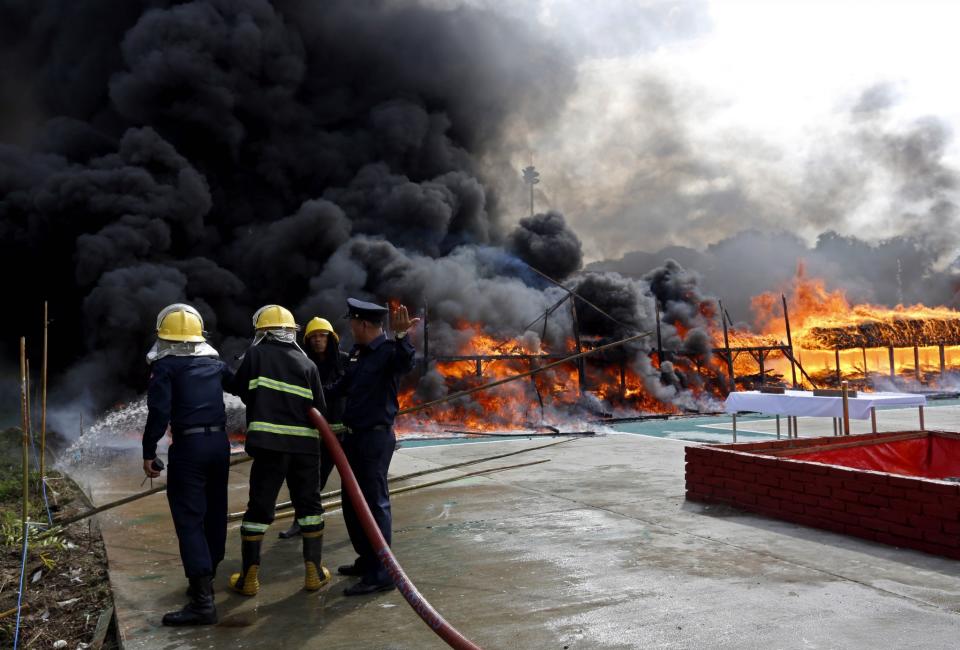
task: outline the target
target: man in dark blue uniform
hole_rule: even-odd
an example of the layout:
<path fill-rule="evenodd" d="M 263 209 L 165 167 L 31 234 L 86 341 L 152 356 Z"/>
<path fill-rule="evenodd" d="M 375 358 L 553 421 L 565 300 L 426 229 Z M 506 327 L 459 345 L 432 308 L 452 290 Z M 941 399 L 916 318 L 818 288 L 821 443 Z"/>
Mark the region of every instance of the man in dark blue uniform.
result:
<path fill-rule="evenodd" d="M 217 351 L 205 342 L 201 315 L 189 305 L 173 304 L 162 310 L 157 320 L 157 340 L 147 356 L 151 369 L 148 392 L 148 416 L 142 440 L 144 473 L 151 478 L 159 476 L 162 465 L 156 461 L 157 442 L 164 436 L 169 423 L 172 431 L 172 443 L 169 449 L 167 495 L 179 543 L 180 554 L 189 586 L 189 603 L 179 611 L 166 614 L 161 623 L 171 626 L 213 624 L 218 621 L 211 584 L 218 565 L 224 556 L 227 518 L 227 489 L 230 447 L 225 430 L 224 385 L 229 386 L 231 374 L 227 366 L 218 357 Z"/>
<path fill-rule="evenodd" d="M 420 319 L 410 319 L 406 307 L 401 305 L 390 313 L 390 340 L 383 332 L 382 321 L 389 310 L 383 306 L 350 298 L 348 302 L 348 317 L 355 344 L 350 353 L 345 375 L 327 389 L 327 399 L 347 398 L 342 423 L 349 429 L 343 440 L 344 451 L 370 510 L 387 543 L 391 543 L 392 519 L 387 480 L 387 474 L 396 443 L 393 426 L 398 409 L 399 377 L 413 369 L 415 349 L 406 336 Z M 358 557 L 353 564 L 339 567 L 338 572 L 343 575 L 362 576 L 361 580 L 343 592 L 348 596 L 363 595 L 395 588 L 393 582 L 375 554 L 349 499 L 343 499 L 343 514 L 350 538 Z"/>

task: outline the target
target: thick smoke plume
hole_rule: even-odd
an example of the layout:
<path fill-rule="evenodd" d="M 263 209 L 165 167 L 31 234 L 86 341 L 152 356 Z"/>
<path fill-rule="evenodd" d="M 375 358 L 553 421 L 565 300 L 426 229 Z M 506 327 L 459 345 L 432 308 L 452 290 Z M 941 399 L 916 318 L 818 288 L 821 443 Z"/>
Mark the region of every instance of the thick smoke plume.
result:
<path fill-rule="evenodd" d="M 338 321 L 346 297 L 401 300 L 416 309 L 428 306 L 434 352 L 453 352 L 465 341 L 464 321 L 496 336 L 522 336 L 522 328 L 565 294 L 526 266 L 563 280 L 581 268 L 581 242 L 556 211 L 516 221 L 485 176 L 512 177 L 518 192 L 521 180 L 499 158 L 508 119 L 548 124 L 575 83 L 573 68 L 563 51 L 520 25 L 484 9 L 427 7 L 416 2 L 376 3 L 243 0 L 101 0 L 94 2 L 7 3 L 0 10 L 0 45 L 5 75 L 0 84 L 0 112 L 0 271 L 9 281 L 4 299 L 21 315 L 37 314 L 35 323 L 12 317 L 3 321 L 4 358 L 12 358 L 16 336 L 31 334 L 31 356 L 36 357 L 42 300 L 51 302 L 51 367 L 57 384 L 53 399 L 95 410 L 135 395 L 146 384 L 144 353 L 152 340 L 155 315 L 165 304 L 184 301 L 198 306 L 213 342 L 229 361 L 248 344 L 253 310 L 269 301 L 288 305 L 301 322 L 316 313 Z M 591 273 L 572 282 L 630 328 L 649 328 L 652 300 L 647 282 Z M 537 337 L 562 347 L 570 330 L 570 313 L 560 312 Z M 675 307 L 668 288 L 656 289 L 671 319 L 697 321 L 697 311 Z M 607 337 L 619 328 L 577 307 L 585 327 Z M 419 388 L 421 396 L 443 392 L 435 373 L 426 374 Z"/>

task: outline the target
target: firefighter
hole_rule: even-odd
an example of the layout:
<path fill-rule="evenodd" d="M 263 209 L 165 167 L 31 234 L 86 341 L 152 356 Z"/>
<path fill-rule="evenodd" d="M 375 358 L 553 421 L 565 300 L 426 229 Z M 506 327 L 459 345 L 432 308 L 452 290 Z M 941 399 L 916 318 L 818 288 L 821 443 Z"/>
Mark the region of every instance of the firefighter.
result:
<path fill-rule="evenodd" d="M 407 336 L 410 329 L 418 323 L 419 319 L 410 319 L 406 307 L 401 305 L 390 314 L 390 339 L 383 331 L 383 319 L 389 310 L 379 305 L 350 298 L 347 302 L 351 331 L 355 344 L 350 353 L 345 375 L 326 390 L 331 399 L 346 398 L 343 423 L 347 428 L 343 448 L 368 506 L 387 543 L 391 543 L 392 519 L 387 480 L 387 474 L 396 443 L 393 426 L 398 409 L 399 377 L 413 369 L 415 351 Z M 374 553 L 373 547 L 366 537 L 350 499 L 343 499 L 343 514 L 351 541 L 358 556 L 353 564 L 339 567 L 337 573 L 350 576 L 360 576 L 361 580 L 343 591 L 346 596 L 364 595 L 395 588 L 392 580 Z"/>
<path fill-rule="evenodd" d="M 339 339 L 330 322 L 324 318 L 314 317 L 307 323 L 303 339 L 305 350 L 308 356 L 316 365 L 320 376 L 321 384 L 325 386 L 333 383 L 344 374 L 344 368 L 348 355 L 339 349 Z M 325 417 L 330 424 L 340 424 L 345 400 L 341 398 L 334 400 L 327 399 Z M 327 453 L 321 454 L 319 488 L 322 493 L 334 466 L 332 456 Z M 290 527 L 278 536 L 283 539 L 295 537 L 301 533 L 299 525 L 295 519 Z"/>
<path fill-rule="evenodd" d="M 168 452 L 167 497 L 179 543 L 179 548 L 185 574 L 189 582 L 188 604 L 179 611 L 168 613 L 162 619 L 163 625 L 174 626 L 213 624 L 217 622 L 212 583 L 218 565 L 224 556 L 227 518 L 227 490 L 230 448 L 226 432 L 223 387 L 230 385 L 231 371 L 204 338 L 202 318 L 195 308 L 184 304 L 173 304 L 162 310 L 157 319 L 157 340 L 146 356 L 151 370 L 148 392 L 148 415 L 142 439 L 143 470 L 148 477 L 156 478 L 164 467 L 156 458 L 157 443 L 165 434 L 169 423 L 173 439 Z"/>
<path fill-rule="evenodd" d="M 311 405 L 322 412 L 326 409 L 317 367 L 296 343 L 298 327 L 290 311 L 278 305 L 267 305 L 258 310 L 253 317 L 255 336 L 237 371 L 235 381 L 237 392 L 246 405 L 246 451 L 253 459 L 250 476 L 248 505 L 241 526 L 242 570 L 231 577 L 230 584 L 235 591 L 248 596 L 256 595 L 259 588 L 260 551 L 264 533 L 274 519 L 276 499 L 283 482 L 287 481 L 297 520 L 302 532 L 305 573 L 304 588 L 309 591 L 318 590 L 330 581 L 330 573 L 321 563 L 324 522 L 319 493 L 321 442 L 307 415 Z"/>

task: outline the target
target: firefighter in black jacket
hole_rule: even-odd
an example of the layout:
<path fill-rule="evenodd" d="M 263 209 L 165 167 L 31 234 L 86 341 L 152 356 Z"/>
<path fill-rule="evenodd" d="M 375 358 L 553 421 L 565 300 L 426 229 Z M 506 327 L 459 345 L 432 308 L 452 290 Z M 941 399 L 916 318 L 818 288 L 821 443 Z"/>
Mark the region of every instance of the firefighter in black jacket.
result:
<path fill-rule="evenodd" d="M 326 386 L 332 384 L 343 375 L 348 355 L 339 349 L 339 337 L 328 320 L 315 316 L 306 325 L 303 339 L 305 351 L 310 359 L 316 364 L 322 385 Z M 326 411 L 322 414 L 332 426 L 341 422 L 345 399 L 326 399 Z M 322 492 L 334 467 L 332 456 L 328 453 L 321 454 L 319 489 Z M 295 519 L 287 530 L 278 534 L 281 539 L 293 538 L 300 534 L 299 525 Z"/>
<path fill-rule="evenodd" d="M 348 316 L 355 344 L 350 354 L 345 375 L 326 391 L 332 399 L 347 398 L 342 423 L 349 428 L 343 440 L 343 449 L 369 508 L 387 543 L 391 542 L 392 519 L 387 480 L 387 474 L 396 443 L 393 426 L 398 409 L 399 378 L 414 367 L 415 350 L 406 335 L 420 320 L 410 319 L 406 306 L 400 305 L 390 315 L 391 338 L 387 338 L 383 330 L 383 318 L 389 311 L 386 307 L 350 298 L 348 302 Z M 358 556 L 353 564 L 339 567 L 338 572 L 343 575 L 362 576 L 361 580 L 343 592 L 348 596 L 364 595 L 395 588 L 393 582 L 377 557 L 349 500 L 343 499 L 343 514 L 351 541 Z"/>
<path fill-rule="evenodd" d="M 249 501 L 241 526 L 242 571 L 230 577 L 230 585 L 239 593 L 250 596 L 255 595 L 259 588 L 260 549 L 265 532 L 274 519 L 276 499 L 285 478 L 289 487 L 297 521 L 303 534 L 303 555 L 305 567 L 305 589 L 311 591 L 319 589 L 330 581 L 330 573 L 321 563 L 324 522 L 318 487 L 321 444 L 318 431 L 312 427 L 307 415 L 308 409 L 312 406 L 323 412 L 325 408 L 323 391 L 316 366 L 296 344 L 297 326 L 290 311 L 278 305 L 266 305 L 254 314 L 255 338 L 236 373 L 235 382 L 238 394 L 246 405 L 246 451 L 253 459 L 250 475 Z"/>
<path fill-rule="evenodd" d="M 146 356 L 151 370 L 148 392 L 148 415 L 142 440 L 144 473 L 151 478 L 158 477 L 163 467 L 156 459 L 157 442 L 165 435 L 169 423 L 172 433 L 172 442 L 168 454 L 167 496 L 179 543 L 180 554 L 189 586 L 189 602 L 182 610 L 165 614 L 161 623 L 171 626 L 213 624 L 217 622 L 212 585 L 217 566 L 224 556 L 227 518 L 227 492 L 230 446 L 225 430 L 224 385 L 229 387 L 232 374 L 218 356 L 217 351 L 205 342 L 202 317 L 192 306 L 174 303 L 161 311 L 157 320 L 157 340 Z"/>

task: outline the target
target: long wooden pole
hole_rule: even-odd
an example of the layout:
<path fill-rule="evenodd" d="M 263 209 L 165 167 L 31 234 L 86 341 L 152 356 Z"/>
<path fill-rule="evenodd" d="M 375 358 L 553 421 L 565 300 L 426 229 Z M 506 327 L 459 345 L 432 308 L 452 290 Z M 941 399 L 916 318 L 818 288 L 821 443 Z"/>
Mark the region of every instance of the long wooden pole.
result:
<path fill-rule="evenodd" d="M 44 303 L 44 324 L 43 347 L 42 376 L 41 433 L 41 440 L 39 458 L 39 467 L 41 482 L 45 478 L 45 449 L 47 406 L 48 352 L 48 304 L 46 300 Z"/>
<path fill-rule="evenodd" d="M 541 459 L 541 460 L 525 463 L 479 470 L 454 477 L 450 477 L 389 490 L 390 496 L 425 488 L 449 483 L 472 477 L 503 471 L 545 463 L 550 459 Z M 293 517 L 296 511 L 288 506 L 287 508 L 275 515 L 275 521 L 281 519 Z M 322 504 L 323 509 L 326 510 L 342 506 L 342 499 Z"/>

